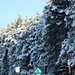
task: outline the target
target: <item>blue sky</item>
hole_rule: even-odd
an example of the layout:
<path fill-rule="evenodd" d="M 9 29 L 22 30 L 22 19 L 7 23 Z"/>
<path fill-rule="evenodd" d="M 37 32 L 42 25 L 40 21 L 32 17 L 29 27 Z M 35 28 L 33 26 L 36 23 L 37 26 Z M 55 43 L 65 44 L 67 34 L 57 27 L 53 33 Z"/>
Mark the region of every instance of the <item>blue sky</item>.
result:
<path fill-rule="evenodd" d="M 0 28 L 4 28 L 9 24 L 15 20 L 18 16 L 19 15 L 21 15 L 24 19 L 26 15 L 27 17 L 28 15 L 28 17 L 36 15 L 34 14 L 39 11 L 41 13 L 42 13 L 44 6 L 47 1 L 48 0 L 0 0 Z"/>

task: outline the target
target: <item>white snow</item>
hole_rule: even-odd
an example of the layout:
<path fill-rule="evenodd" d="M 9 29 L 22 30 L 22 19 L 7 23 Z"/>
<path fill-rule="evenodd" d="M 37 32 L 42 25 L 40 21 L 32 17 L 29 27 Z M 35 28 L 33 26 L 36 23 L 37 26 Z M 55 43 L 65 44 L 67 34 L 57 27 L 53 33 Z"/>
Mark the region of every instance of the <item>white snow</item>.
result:
<path fill-rule="evenodd" d="M 72 24 L 72 28 L 73 27 L 75 26 L 75 19 Z"/>
<path fill-rule="evenodd" d="M 65 14 L 68 15 L 71 13 L 71 9 L 68 8 L 65 10 Z"/>
<path fill-rule="evenodd" d="M 62 13 L 65 11 L 62 9 L 57 12 Z"/>
<path fill-rule="evenodd" d="M 59 23 L 55 23 L 58 25 L 62 24 L 62 22 L 57 22 Z"/>
<path fill-rule="evenodd" d="M 51 8 L 52 11 L 58 8 L 56 6 L 52 6 L 52 10 Z"/>

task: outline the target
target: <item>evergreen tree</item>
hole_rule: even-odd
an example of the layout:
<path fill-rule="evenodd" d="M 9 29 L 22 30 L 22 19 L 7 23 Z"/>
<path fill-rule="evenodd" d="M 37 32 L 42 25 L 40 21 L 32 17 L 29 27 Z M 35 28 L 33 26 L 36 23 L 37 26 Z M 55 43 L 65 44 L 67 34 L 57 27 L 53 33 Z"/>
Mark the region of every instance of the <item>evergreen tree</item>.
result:
<path fill-rule="evenodd" d="M 22 19 L 20 15 L 19 15 L 17 19 L 16 20 L 15 28 L 17 28 L 22 25 Z"/>
<path fill-rule="evenodd" d="M 66 62 L 67 64 L 70 63 L 71 66 L 74 66 L 75 65 L 74 61 L 74 57 L 75 51 L 74 53 L 75 49 L 75 43 L 74 45 L 75 41 L 74 39 L 75 37 L 75 22 L 74 24 L 75 20 L 75 15 L 74 8 L 75 10 L 74 4 L 75 6 L 75 1 L 73 0 L 69 0 L 70 5 L 69 6 L 66 10 L 65 14 L 66 12 L 66 27 L 70 28 L 69 29 L 69 30 L 68 34 L 67 32 L 68 36 L 62 43 L 61 51 L 59 57 L 57 61 L 58 65 L 61 61 L 62 64 Z M 65 55 L 66 55 L 66 56 L 65 57 Z M 69 61 L 69 62 L 68 62 L 68 61 Z"/>
<path fill-rule="evenodd" d="M 48 60 L 49 64 L 47 65 L 54 67 L 52 66 L 56 64 L 55 63 L 57 60 L 59 56 L 61 49 L 61 44 L 64 39 L 67 38 L 68 34 L 67 36 L 68 29 L 69 30 L 66 26 L 66 21 L 64 20 L 66 16 L 65 11 L 69 6 L 68 7 L 69 3 L 68 5 L 69 1 L 67 4 L 67 0 L 51 0 L 46 4 L 44 12 L 45 21 L 43 33 L 43 38 L 45 42 L 45 44 L 44 44 L 46 48 L 44 48 L 46 52 L 47 50 L 49 52 L 48 57 L 50 53 L 50 55 L 51 55 Z M 49 50 L 47 49 L 49 46 Z"/>
<path fill-rule="evenodd" d="M 37 12 L 34 18 L 34 22 L 35 24 L 39 22 L 40 17 L 40 13 L 38 12 Z"/>

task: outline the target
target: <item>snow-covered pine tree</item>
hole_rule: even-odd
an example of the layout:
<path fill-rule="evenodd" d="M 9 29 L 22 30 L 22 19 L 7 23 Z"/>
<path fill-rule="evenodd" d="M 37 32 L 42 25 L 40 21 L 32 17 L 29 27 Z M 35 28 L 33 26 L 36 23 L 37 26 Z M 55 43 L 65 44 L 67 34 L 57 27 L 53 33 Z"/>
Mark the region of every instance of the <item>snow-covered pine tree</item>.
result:
<path fill-rule="evenodd" d="M 61 61 L 62 64 L 66 62 L 66 63 L 71 65 L 72 67 L 75 66 L 75 56 L 74 58 L 75 52 L 75 1 L 73 0 L 69 0 L 70 5 L 69 5 L 68 9 L 67 7 L 65 12 L 66 14 L 66 25 L 69 29 L 68 36 L 69 37 L 65 39 L 62 43 L 61 51 L 59 57 L 57 61 L 58 65 Z M 65 57 L 65 55 L 66 55 L 66 56 Z"/>
<path fill-rule="evenodd" d="M 22 20 L 23 20 L 21 16 L 19 15 L 17 19 L 16 20 L 15 28 L 17 28 L 22 25 Z"/>
<path fill-rule="evenodd" d="M 59 56 L 61 49 L 61 44 L 64 39 L 67 38 L 67 33 L 69 29 L 66 27 L 66 23 L 65 19 L 66 15 L 65 10 L 69 7 L 69 3 L 68 0 L 49 0 L 49 1 L 46 5 L 44 11 L 45 22 L 43 32 L 43 38 L 45 42 L 44 46 L 46 47 L 44 48 L 46 52 L 47 50 L 49 54 L 47 55 L 49 56 L 48 61 L 49 62 L 48 65 L 49 65 L 51 70 L 54 69 L 50 67 L 52 67 L 56 64 L 55 63 L 57 60 Z"/>

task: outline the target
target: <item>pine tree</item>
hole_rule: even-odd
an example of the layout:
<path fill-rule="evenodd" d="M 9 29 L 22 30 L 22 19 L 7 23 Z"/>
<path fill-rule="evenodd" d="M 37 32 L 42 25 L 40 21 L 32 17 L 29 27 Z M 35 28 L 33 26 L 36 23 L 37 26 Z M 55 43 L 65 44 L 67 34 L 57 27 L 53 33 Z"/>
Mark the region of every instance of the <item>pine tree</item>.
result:
<path fill-rule="evenodd" d="M 25 22 L 25 26 L 28 26 L 28 17 L 26 15 Z"/>
<path fill-rule="evenodd" d="M 19 15 L 17 19 L 16 20 L 15 28 L 17 28 L 22 25 L 22 19 L 20 15 Z"/>
<path fill-rule="evenodd" d="M 48 48 L 49 46 L 49 50 L 48 51 L 51 56 L 49 57 L 49 61 L 50 65 L 49 63 L 50 67 L 51 65 L 55 65 L 55 63 L 57 60 L 59 56 L 61 49 L 61 44 L 63 40 L 64 42 L 65 37 L 66 39 L 68 35 L 67 34 L 68 30 L 69 30 L 66 26 L 66 21 L 64 20 L 66 16 L 65 11 L 68 7 L 68 5 L 67 0 L 52 0 L 48 2 L 45 7 L 44 13 L 45 21 L 43 33 L 43 38 L 45 42 L 44 46 L 46 47 L 46 48 L 43 48 L 47 51 L 47 46 Z M 52 58 L 53 56 L 53 60 Z"/>
<path fill-rule="evenodd" d="M 66 27 L 70 28 L 69 29 L 68 34 L 67 32 L 68 36 L 62 43 L 61 51 L 59 57 L 57 61 L 58 65 L 61 61 L 62 64 L 66 62 L 68 63 L 66 64 L 70 63 L 71 66 L 74 66 L 75 65 L 74 61 L 74 57 L 75 51 L 74 53 L 75 49 L 75 43 L 74 45 L 75 41 L 74 39 L 75 35 L 75 22 L 74 24 L 75 20 L 75 12 L 74 11 L 75 9 L 74 4 L 75 6 L 75 1 L 73 0 L 69 0 L 70 5 L 69 6 L 66 10 L 65 14 L 66 12 L 66 20 L 65 18 L 66 22 Z M 65 57 L 65 55 L 66 55 L 66 56 Z M 70 62 L 68 62 L 68 61 L 69 61 Z"/>
<path fill-rule="evenodd" d="M 35 24 L 39 22 L 40 17 L 40 13 L 38 12 L 37 12 L 34 18 L 34 22 Z"/>

